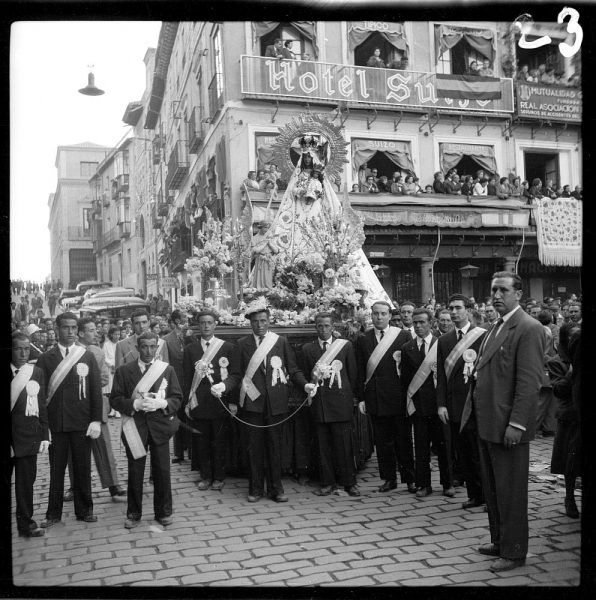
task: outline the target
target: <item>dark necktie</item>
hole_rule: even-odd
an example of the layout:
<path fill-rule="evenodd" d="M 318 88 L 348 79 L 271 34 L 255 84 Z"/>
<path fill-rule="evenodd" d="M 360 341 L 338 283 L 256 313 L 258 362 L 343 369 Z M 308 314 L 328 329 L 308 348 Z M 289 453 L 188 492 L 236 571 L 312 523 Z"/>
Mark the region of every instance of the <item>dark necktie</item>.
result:
<path fill-rule="evenodd" d="M 15 378 L 17 374 L 18 374 L 19 370 L 20 369 L 15 369 L 14 376 Z"/>
<path fill-rule="evenodd" d="M 69 352 L 69 348 L 67 347 L 65 350 L 65 356 L 68 356 Z"/>
<path fill-rule="evenodd" d="M 463 333 L 461 329 L 459 330 L 458 331 L 458 341 L 460 341 L 462 339 L 463 335 Z"/>
<path fill-rule="evenodd" d="M 143 374 L 142 372 L 143 376 L 148 370 L 150 366 L 150 364 L 145 364 L 143 368 Z"/>
<path fill-rule="evenodd" d="M 209 347 L 210 343 L 211 342 L 207 341 L 205 343 L 207 349 Z"/>
<path fill-rule="evenodd" d="M 425 343 L 423 339 L 422 342 L 420 346 L 420 352 L 422 357 L 424 358 L 425 356 Z"/>
<path fill-rule="evenodd" d="M 384 330 L 381 330 L 380 333 L 380 338 L 382 341 L 384 334 Z"/>
<path fill-rule="evenodd" d="M 264 337 L 265 336 L 259 336 L 258 339 L 259 339 L 258 343 L 259 347 L 263 341 Z"/>
<path fill-rule="evenodd" d="M 325 340 L 323 343 L 323 352 L 325 352 L 327 348 L 328 344 Z"/>

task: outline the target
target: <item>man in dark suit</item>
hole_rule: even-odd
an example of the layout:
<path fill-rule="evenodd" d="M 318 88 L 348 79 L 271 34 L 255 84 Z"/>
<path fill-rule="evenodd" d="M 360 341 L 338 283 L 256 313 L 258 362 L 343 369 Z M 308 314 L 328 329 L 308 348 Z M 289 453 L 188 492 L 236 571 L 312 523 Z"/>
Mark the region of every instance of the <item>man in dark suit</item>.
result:
<path fill-rule="evenodd" d="M 133 334 L 117 343 L 115 351 L 115 368 L 125 364 L 138 361 L 139 356 L 137 344 L 137 337 L 150 329 L 150 324 L 149 316 L 146 310 L 138 309 L 132 313 L 131 319 L 133 330 Z M 168 348 L 165 342 L 160 339 L 158 346 L 157 357 L 166 362 L 169 362 Z"/>
<path fill-rule="evenodd" d="M 416 496 L 422 498 L 431 494 L 430 450 L 432 444 L 437 453 L 440 475 L 440 482 L 443 488 L 443 495 L 453 497 L 455 493 L 453 486 L 450 460 L 447 453 L 443 428 L 437 412 L 437 403 L 435 386 L 437 339 L 431 333 L 432 312 L 425 308 L 418 308 L 413 311 L 413 325 L 417 338 L 402 346 L 402 394 L 413 423 L 414 435 L 416 483 L 417 487 Z"/>
<path fill-rule="evenodd" d="M 69 452 L 72 458 L 73 468 L 72 484 L 75 514 L 78 521 L 94 522 L 98 519 L 93 513 L 93 504 L 91 490 L 91 444 L 88 438 L 97 439 L 101 433 L 101 425 L 103 405 L 99 368 L 93 354 L 81 346 L 75 344 L 78 328 L 76 316 L 72 313 L 66 312 L 56 316 L 58 342 L 55 347 L 42 354 L 37 361 L 37 365 L 44 373 L 44 390 L 47 400 L 49 426 L 52 438 L 49 454 L 50 462 L 50 482 L 49 499 L 46 518 L 40 525 L 47 528 L 61 521 L 64 495 L 64 478 Z"/>
<path fill-rule="evenodd" d="M 476 420 L 479 439 L 483 487 L 488 510 L 491 543 L 477 548 L 480 553 L 499 558 L 489 567 L 495 572 L 512 569 L 524 564 L 528 546 L 528 498 L 529 442 L 534 439 L 537 403 L 543 375 L 545 341 L 542 325 L 523 311 L 519 304 L 522 293 L 522 280 L 516 273 L 502 271 L 494 274 L 491 285 L 492 303 L 500 317 L 484 337 L 475 366 L 476 374 L 462 416 L 462 429 L 472 414 Z"/>
<path fill-rule="evenodd" d="M 142 513 L 143 479 L 148 447 L 150 451 L 154 488 L 154 518 L 163 526 L 172 525 L 172 499 L 170 475 L 169 442 L 180 424 L 176 415 L 181 404 L 182 394 L 174 369 L 164 361 L 155 358 L 159 338 L 155 333 L 145 332 L 137 337 L 139 359 L 116 369 L 110 400 L 111 406 L 122 414 L 122 436 L 128 460 L 128 503 L 125 527 L 131 529 L 140 525 Z"/>
<path fill-rule="evenodd" d="M 448 307 L 454 328 L 439 338 L 437 344 L 437 394 L 438 416 L 446 427 L 447 450 L 452 460 L 455 486 L 457 480 L 462 484 L 465 480 L 468 500 L 461 506 L 466 509 L 482 505 L 485 502 L 481 484 L 480 463 L 475 423 L 470 419 L 461 433 L 461 416 L 471 383 L 471 373 L 485 330 L 471 324 L 468 311 L 472 309 L 473 305 L 469 298 L 461 294 L 454 294 L 449 299 Z"/>
<path fill-rule="evenodd" d="M 27 364 L 29 356 L 30 342 L 26 335 L 18 331 L 12 334 L 11 389 L 11 449 L 13 458 L 12 465 L 15 471 L 16 522 L 19 535 L 27 537 L 37 537 L 45 535 L 45 530 L 39 527 L 33 519 L 33 486 L 36 479 L 37 453 L 47 453 L 49 445 L 48 422 L 43 377 L 43 372 L 38 367 Z"/>
<path fill-rule="evenodd" d="M 283 44 L 281 38 L 276 38 L 273 45 L 267 46 L 265 52 L 265 57 L 281 59 L 283 58 Z"/>
<path fill-rule="evenodd" d="M 167 347 L 167 352 L 169 363 L 174 369 L 180 385 L 182 385 L 183 379 L 183 358 L 187 342 L 186 333 L 188 329 L 188 318 L 181 310 L 175 310 L 171 313 L 170 320 L 172 330 L 163 339 Z M 174 434 L 174 441 L 173 445 L 174 453 L 174 457 L 171 463 L 179 463 L 184 461 L 184 449 L 191 453 L 191 437 L 190 432 L 186 426 L 188 417 L 184 411 L 183 402 L 178 412 L 178 417 L 183 426 Z M 184 399 L 188 398 L 185 394 Z"/>
<path fill-rule="evenodd" d="M 415 492 L 411 428 L 406 419 L 406 406 L 401 393 L 402 382 L 400 373 L 401 347 L 411 339 L 409 333 L 389 325 L 392 307 L 387 301 L 377 301 L 372 306 L 372 319 L 374 327 L 358 338 L 356 346 L 356 356 L 358 368 L 358 378 L 359 398 L 363 399 L 359 405 L 361 412 L 370 414 L 373 428 L 380 478 L 384 480 L 378 491 L 387 492 L 397 487 L 397 470 L 399 469 L 402 483 L 406 483 L 410 492 Z"/>
<path fill-rule="evenodd" d="M 315 318 L 318 339 L 303 346 L 305 373 L 311 376 L 311 381 L 317 384 L 316 394 L 312 397 L 311 412 L 315 423 L 318 443 L 321 487 L 317 495 L 330 495 L 338 483 L 351 496 L 360 496 L 360 492 L 356 484 L 356 479 L 352 441 L 352 422 L 355 392 L 357 384 L 357 368 L 354 350 L 350 342 L 333 336 L 333 322 L 331 313 L 319 313 Z"/>
<path fill-rule="evenodd" d="M 269 309 L 264 305 L 257 301 L 247 309 L 246 316 L 250 321 L 253 334 L 242 338 L 238 342 L 240 353 L 240 370 L 243 377 L 239 401 L 243 420 L 248 423 L 247 435 L 249 462 L 249 487 L 248 502 L 257 502 L 264 495 L 266 483 L 268 495 L 276 502 L 287 502 L 288 498 L 284 491 L 281 479 L 281 427 L 277 425 L 287 417 L 290 389 L 290 381 L 308 394 L 315 389 L 315 385 L 307 382 L 302 371 L 298 368 L 294 352 L 286 339 L 269 331 L 270 317 Z"/>
<path fill-rule="evenodd" d="M 197 315 L 200 334 L 200 340 L 188 345 L 185 350 L 183 362 L 183 385 L 186 408 L 195 432 L 193 438 L 196 442 L 193 452 L 197 454 L 201 478 L 198 483 L 198 490 L 221 490 L 224 486 L 225 472 L 224 470 L 229 414 L 222 404 L 224 398 L 233 414 L 237 413 L 235 392 L 241 380 L 238 348 L 233 344 L 214 337 L 218 317 L 213 312 L 205 311 Z"/>

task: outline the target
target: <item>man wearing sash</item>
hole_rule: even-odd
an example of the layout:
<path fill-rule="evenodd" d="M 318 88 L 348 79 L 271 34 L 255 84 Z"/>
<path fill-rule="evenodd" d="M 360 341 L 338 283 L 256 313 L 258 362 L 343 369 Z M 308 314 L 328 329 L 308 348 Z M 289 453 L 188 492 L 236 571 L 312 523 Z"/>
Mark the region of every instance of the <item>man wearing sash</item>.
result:
<path fill-rule="evenodd" d="M 229 414 L 222 402 L 228 405 L 233 414 L 237 412 L 237 399 L 232 396 L 241 381 L 238 348 L 237 347 L 214 336 L 218 315 L 209 311 L 202 311 L 197 316 L 200 334 L 200 340 L 187 345 L 184 353 L 183 364 L 184 398 L 193 429 L 193 456 L 196 452 L 201 478 L 198 483 L 198 490 L 220 490 L 224 487 L 226 444 L 229 439 L 228 432 Z"/>
<path fill-rule="evenodd" d="M 522 280 L 517 274 L 504 271 L 493 274 L 491 286 L 492 302 L 500 317 L 486 335 L 480 347 L 475 365 L 475 376 L 462 415 L 462 429 L 473 414 L 477 424 L 483 489 L 487 505 L 491 542 L 478 548 L 479 553 L 497 558 L 489 568 L 495 572 L 513 569 L 524 564 L 528 548 L 528 500 L 529 442 L 534 439 L 538 397 L 543 378 L 545 340 L 542 325 L 523 311 L 519 303 L 522 293 Z"/>
<path fill-rule="evenodd" d="M 29 537 L 37 537 L 45 535 L 45 530 L 39 527 L 33 518 L 33 487 L 36 479 L 37 463 L 37 453 L 47 453 L 49 445 L 48 425 L 46 403 L 43 381 L 43 372 L 37 367 L 27 363 L 29 358 L 30 342 L 26 335 L 18 331 L 12 334 L 11 385 L 11 444 L 12 466 L 15 471 L 15 492 L 17 529 L 20 536 Z"/>
<path fill-rule="evenodd" d="M 115 364 L 116 368 L 124 364 L 138 361 L 139 355 L 137 344 L 137 337 L 150 329 L 150 323 L 149 316 L 146 310 L 142 309 L 138 309 L 132 313 L 131 319 L 133 330 L 133 334 L 117 343 L 115 353 Z M 169 363 L 168 349 L 165 340 L 159 339 L 156 358 Z"/>
<path fill-rule="evenodd" d="M 415 493 L 413 455 L 411 429 L 407 419 L 405 401 L 401 392 L 402 383 L 400 366 L 402 346 L 411 340 L 409 333 L 398 328 L 389 326 L 392 307 L 387 301 L 376 301 L 371 308 L 374 327 L 358 338 L 356 345 L 356 356 L 358 368 L 358 376 L 359 398 L 363 399 L 359 406 L 361 412 L 370 414 L 375 442 L 380 478 L 385 481 L 378 489 L 383 493 L 397 488 L 397 471 L 399 471 L 402 483 L 406 483 L 410 492 Z"/>
<path fill-rule="evenodd" d="M 413 324 L 417 338 L 402 346 L 402 390 L 407 412 L 412 419 L 414 434 L 416 485 L 417 487 L 416 496 L 422 498 L 432 493 L 430 463 L 432 444 L 436 450 L 439 464 L 440 482 L 443 487 L 443 495 L 453 497 L 455 493 L 452 482 L 451 464 L 447 453 L 443 426 L 437 412 L 436 386 L 437 340 L 431 333 L 432 312 L 425 308 L 418 308 L 413 311 Z"/>
<path fill-rule="evenodd" d="M 174 369 L 165 362 L 155 358 L 159 337 L 151 332 L 144 332 L 137 337 L 139 358 L 116 369 L 109 404 L 122 415 L 122 436 L 128 460 L 128 502 L 125 528 L 131 529 L 140 525 L 142 513 L 143 479 L 145 470 L 147 450 L 150 449 L 154 491 L 154 517 L 163 526 L 172 525 L 172 499 L 170 473 L 169 441 L 179 426 L 179 421 L 176 415 L 182 401 L 182 393 Z"/>
<path fill-rule="evenodd" d="M 99 368 L 93 354 L 75 343 L 78 329 L 76 316 L 68 311 L 57 316 L 56 321 L 58 340 L 56 346 L 39 357 L 37 365 L 44 373 L 44 391 L 47 398 L 48 418 L 52 441 L 49 452 L 50 464 L 50 482 L 49 499 L 46 518 L 40 525 L 47 528 L 61 521 L 63 508 L 65 471 L 70 451 L 73 467 L 72 483 L 75 515 L 78 521 L 94 522 L 98 519 L 93 513 L 93 505 L 91 489 L 91 440 L 100 436 L 103 405 Z"/>
<path fill-rule="evenodd" d="M 315 424 L 318 443 L 321 488 L 316 495 L 330 495 L 338 484 L 344 488 L 350 496 L 361 496 L 356 481 L 352 440 L 352 423 L 355 393 L 357 382 L 357 368 L 354 350 L 350 341 L 333 337 L 333 322 L 331 313 L 318 313 L 315 318 L 318 339 L 303 346 L 305 373 L 312 375 L 310 380 L 317 385 L 316 392 L 312 398 L 311 411 Z"/>
<path fill-rule="evenodd" d="M 472 303 L 469 298 L 461 294 L 454 294 L 449 299 L 448 305 L 454 329 L 439 338 L 437 344 L 437 394 L 438 416 L 446 426 L 448 452 L 453 462 L 454 485 L 457 485 L 455 480 L 465 481 L 468 499 L 461 507 L 467 509 L 482 505 L 484 501 L 481 483 L 479 455 L 475 422 L 471 418 L 460 433 L 462 412 L 471 383 L 473 364 L 477 356 L 479 348 L 486 331 L 479 327 L 475 327 L 470 323 L 468 310 L 472 309 Z"/>
<path fill-rule="evenodd" d="M 242 409 L 242 419 L 250 424 L 247 428 L 247 435 L 249 462 L 249 487 L 248 502 L 257 502 L 264 496 L 266 483 L 268 496 L 277 502 L 287 502 L 281 479 L 281 426 L 276 426 L 287 417 L 290 389 L 290 381 L 308 394 L 317 386 L 308 382 L 297 365 L 294 352 L 286 339 L 269 330 L 270 312 L 264 303 L 256 301 L 247 308 L 246 316 L 250 321 L 253 334 L 237 340 L 240 353 L 240 371 L 243 378 L 240 391 L 239 404 Z"/>

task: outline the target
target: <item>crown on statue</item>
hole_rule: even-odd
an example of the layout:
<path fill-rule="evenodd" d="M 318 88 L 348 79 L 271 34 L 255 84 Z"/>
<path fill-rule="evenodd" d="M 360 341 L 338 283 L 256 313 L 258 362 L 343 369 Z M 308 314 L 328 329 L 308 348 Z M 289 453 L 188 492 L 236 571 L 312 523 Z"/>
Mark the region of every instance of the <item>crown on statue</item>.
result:
<path fill-rule="evenodd" d="M 320 148 L 321 142 L 319 137 L 311 134 L 307 134 L 299 139 L 299 144 L 303 150 L 316 149 Z"/>

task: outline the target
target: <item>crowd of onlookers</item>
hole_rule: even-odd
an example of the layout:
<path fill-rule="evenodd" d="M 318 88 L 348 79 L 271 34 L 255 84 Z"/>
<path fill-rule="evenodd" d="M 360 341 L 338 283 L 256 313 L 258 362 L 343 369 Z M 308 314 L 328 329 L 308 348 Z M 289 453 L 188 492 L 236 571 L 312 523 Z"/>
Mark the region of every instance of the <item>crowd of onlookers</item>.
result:
<path fill-rule="evenodd" d="M 442 194 L 481 197 L 494 196 L 500 199 L 514 198 L 531 203 L 532 199 L 549 198 L 571 198 L 582 199 L 582 187 L 578 185 L 572 192 L 570 185 L 556 186 L 552 179 L 547 179 L 544 186 L 540 178 L 534 178 L 531 183 L 512 174 L 500 177 L 480 169 L 473 175 L 469 174 L 459 175 L 455 167 L 444 173 L 440 171 L 435 173 L 433 183 L 425 185 L 424 190 L 417 177 L 410 173 L 403 173 L 399 170 L 395 170 L 390 180 L 387 175 L 378 175 L 378 168 L 370 168 L 365 162 L 358 171 L 359 182 L 352 185 L 351 193 L 387 193 L 402 195 Z"/>
<path fill-rule="evenodd" d="M 247 176 L 242 185 L 242 190 L 245 186 L 249 192 L 254 191 L 261 191 L 266 192 L 272 190 L 277 186 L 277 189 L 285 189 L 287 185 L 285 181 L 281 179 L 281 174 L 274 163 L 270 163 L 261 170 L 256 171 L 252 170 L 248 172 Z"/>
<path fill-rule="evenodd" d="M 544 63 L 538 65 L 538 68 L 530 69 L 527 64 L 522 64 L 517 73 L 517 80 L 529 83 L 534 83 L 546 85 L 552 85 L 579 88 L 581 85 L 581 76 L 577 73 L 573 73 L 570 77 L 566 78 L 564 72 L 556 70 L 554 66 L 548 66 Z"/>

